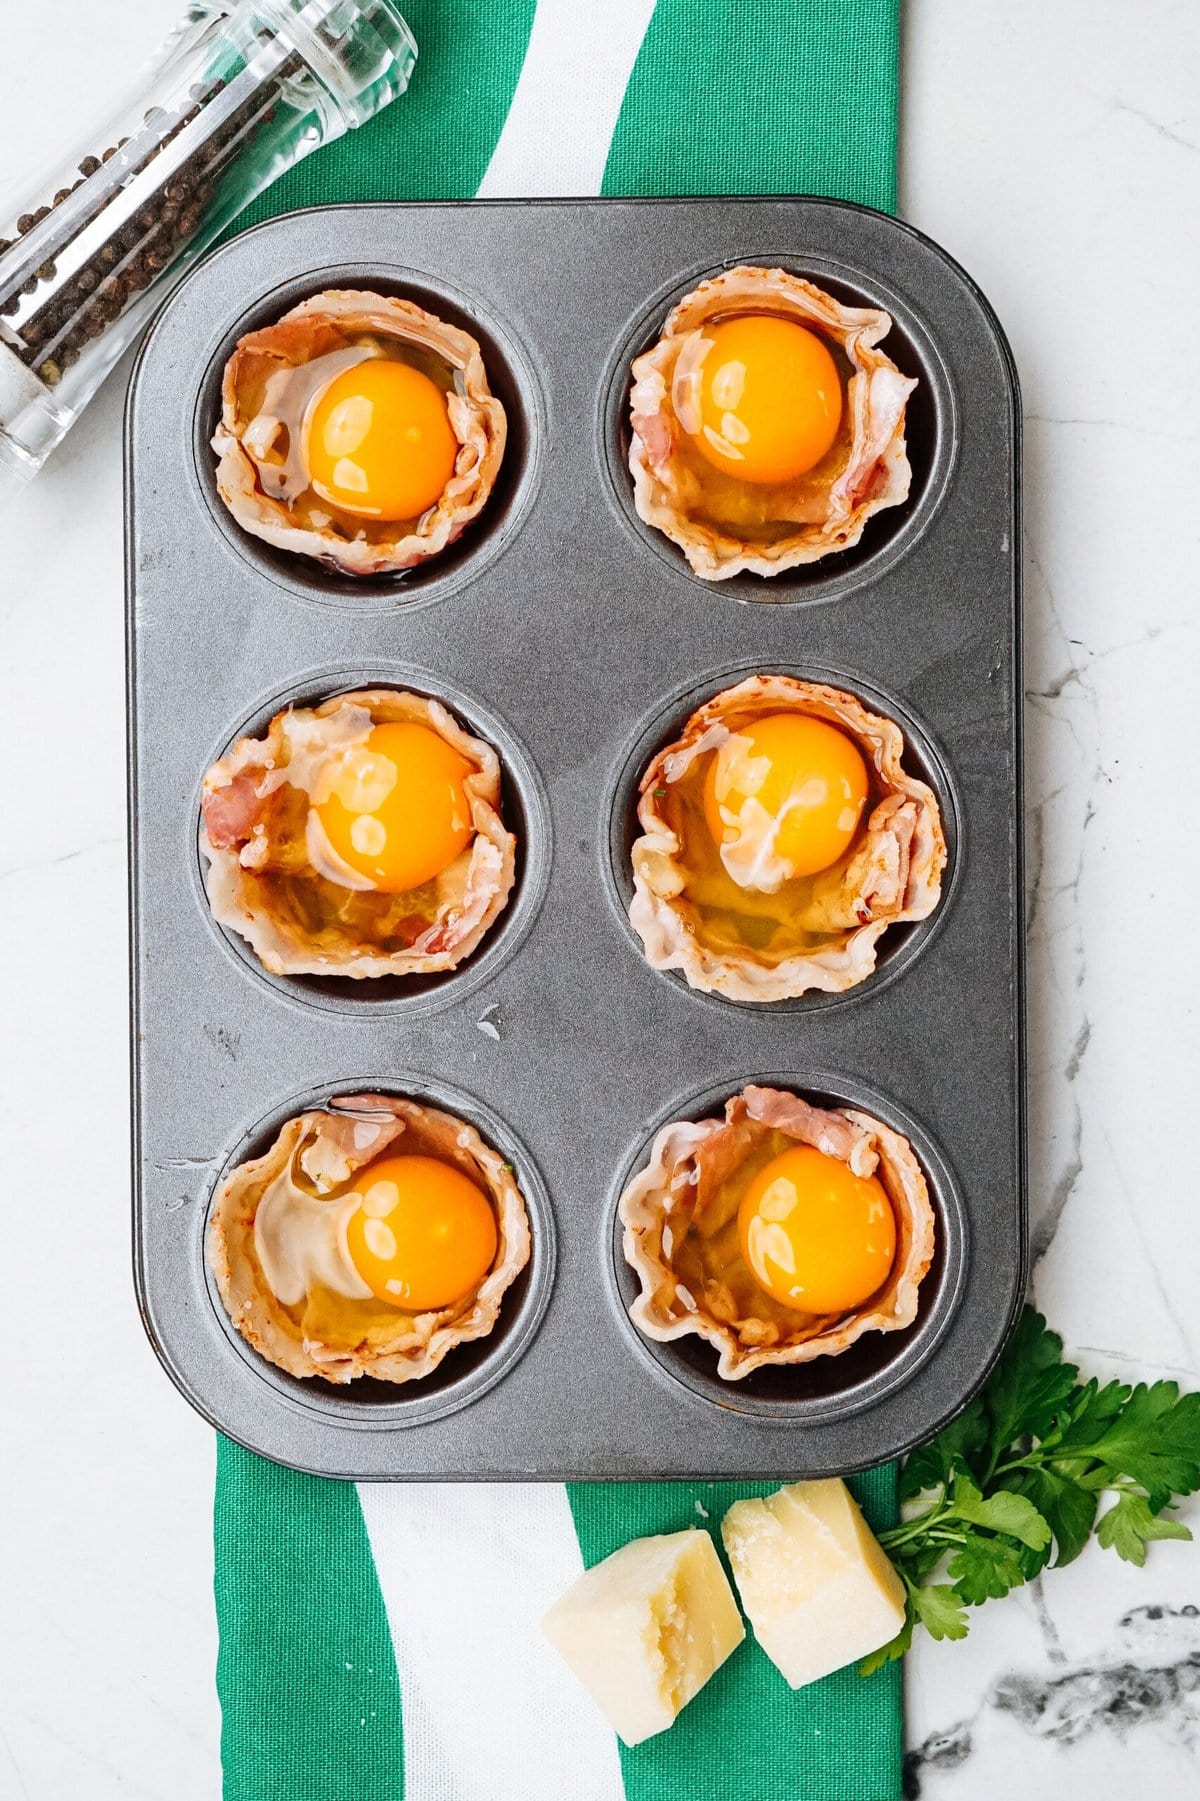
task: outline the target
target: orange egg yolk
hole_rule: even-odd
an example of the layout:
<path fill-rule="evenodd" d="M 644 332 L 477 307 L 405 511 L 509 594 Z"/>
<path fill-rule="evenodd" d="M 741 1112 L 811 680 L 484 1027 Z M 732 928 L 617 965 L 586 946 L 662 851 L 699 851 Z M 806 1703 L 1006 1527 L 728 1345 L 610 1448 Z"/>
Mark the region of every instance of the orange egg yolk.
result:
<path fill-rule="evenodd" d="M 380 1158 L 358 1174 L 355 1186 L 362 1203 L 350 1216 L 346 1229 L 346 1245 L 354 1268 L 380 1301 L 418 1313 L 447 1306 L 465 1297 L 483 1280 L 495 1258 L 499 1238 L 494 1210 L 480 1187 L 455 1167 L 436 1158 L 417 1154 Z"/>
<path fill-rule="evenodd" d="M 331 847 L 348 866 L 384 893 L 412 890 L 437 876 L 464 851 L 474 835 L 469 802 L 462 784 L 473 766 L 431 728 L 412 721 L 376 725 L 365 742 L 338 755 L 322 784 L 322 798 L 315 808 Z"/>
<path fill-rule="evenodd" d="M 843 408 L 842 386 L 833 357 L 820 336 L 787 319 L 764 315 L 741 315 L 703 329 L 707 346 L 700 364 L 697 393 L 699 428 L 692 440 L 702 456 L 716 468 L 750 483 L 775 483 L 793 480 L 811 470 L 829 452 L 837 435 Z"/>
<path fill-rule="evenodd" d="M 855 837 L 869 792 L 866 761 L 851 738 L 827 722 L 796 713 L 771 715 L 738 729 L 713 756 L 703 785 L 705 818 L 717 846 L 769 837 L 771 854 L 791 877 L 813 875 L 837 862 Z"/>
<path fill-rule="evenodd" d="M 809 1313 L 836 1314 L 858 1307 L 885 1282 L 894 1260 L 896 1241 L 895 1217 L 884 1188 L 876 1178 L 856 1176 L 843 1162 L 814 1148 L 800 1144 L 772 1160 L 752 1181 L 739 1207 L 739 1241 L 743 1257 L 756 1282 L 779 1304 Z"/>
<path fill-rule="evenodd" d="M 305 449 L 311 487 L 322 499 L 348 512 L 383 521 L 416 519 L 439 499 L 453 472 L 459 446 L 449 421 L 446 397 L 430 378 L 409 365 L 382 358 L 371 358 L 343 371 L 318 395 L 306 422 Z"/>

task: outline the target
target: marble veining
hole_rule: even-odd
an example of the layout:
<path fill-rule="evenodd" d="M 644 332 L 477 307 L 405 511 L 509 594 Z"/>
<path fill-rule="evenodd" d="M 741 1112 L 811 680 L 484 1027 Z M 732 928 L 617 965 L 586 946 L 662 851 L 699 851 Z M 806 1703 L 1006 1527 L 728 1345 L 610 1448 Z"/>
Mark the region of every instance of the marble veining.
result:
<path fill-rule="evenodd" d="M 1173 1123 L 1190 1118 L 1198 1071 L 1193 977 L 1179 910 L 1200 872 L 1194 841 L 1179 825 L 1197 662 L 1194 501 L 1200 458 L 1194 402 L 1166 371 L 1141 378 L 1141 326 L 1168 292 L 1195 292 L 1200 274 L 1195 242 L 1179 231 L 1197 132 L 1195 12 L 1167 4 L 1137 45 L 1111 9 L 1040 12 L 1022 5 L 1010 20 L 1019 48 L 980 53 L 942 131 L 941 149 L 962 155 L 976 191 L 977 223 L 957 239 L 959 254 L 982 278 L 1013 340 L 1025 403 L 1025 704 L 1031 1292 L 1085 1375 L 1200 1384 L 1194 1287 L 1200 1252 L 1196 1210 L 1171 1150 Z M 953 1645 L 919 1637 L 906 1664 L 909 1794 L 930 1801 L 1010 1801 L 1015 1777 L 1025 1801 L 1065 1796 L 1114 1801 L 1153 1785 L 1166 1795 L 1200 1793 L 1200 1555 L 1192 1544 L 1153 1545 L 1141 1571 L 1092 1544 L 1073 1564 L 971 1614 L 970 1637 Z M 1025 97 L 1004 144 L 1025 172 L 1017 190 L 971 128 L 972 112 L 995 79 L 991 55 Z M 901 188 L 915 220 L 935 233 L 963 225 L 950 203 L 927 209 L 934 151 L 914 146 Z M 946 104 L 945 74 L 909 55 L 909 109 Z M 1055 119 L 1042 138 L 1031 111 L 1041 105 Z M 1195 1497 L 1179 1516 L 1200 1531 Z M 1033 198 L 1048 169 L 1048 204 Z"/>
<path fill-rule="evenodd" d="M 930 1779 L 957 1773 L 972 1755 L 982 1716 L 988 1708 L 1010 1719 L 1032 1738 L 1070 1747 L 1092 1734 L 1108 1734 L 1123 1742 L 1141 1729 L 1153 1727 L 1163 1740 L 1192 1755 L 1200 1744 L 1200 1608 L 1190 1604 L 1177 1608 L 1149 1602 L 1117 1620 L 1111 1649 L 1085 1660 L 1068 1661 L 1047 1614 L 1046 1622 L 1048 1670 L 1013 1670 L 994 1681 L 975 1714 L 930 1734 L 905 1757 L 904 1792 L 907 1801 L 932 1794 Z"/>

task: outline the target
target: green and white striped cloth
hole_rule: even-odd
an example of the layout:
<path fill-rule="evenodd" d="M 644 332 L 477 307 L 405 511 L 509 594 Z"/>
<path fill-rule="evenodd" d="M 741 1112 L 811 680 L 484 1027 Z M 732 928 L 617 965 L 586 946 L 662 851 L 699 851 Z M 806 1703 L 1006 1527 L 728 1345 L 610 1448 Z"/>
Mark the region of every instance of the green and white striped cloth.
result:
<path fill-rule="evenodd" d="M 634 1536 L 718 1522 L 732 1500 L 774 1484 L 351 1485 L 293 1474 L 221 1441 L 214 1512 L 225 1801 L 657 1801 L 899 1801 L 902 1746 L 901 1691 L 896 1665 L 864 1682 L 852 1668 L 794 1694 L 750 1639 L 667 1732 L 630 1751 L 619 1742 L 539 1632 L 539 1616 L 583 1569 Z M 405 8 L 421 52 L 409 93 L 378 120 L 292 172 L 248 218 L 327 201 L 606 194 L 821 193 L 890 209 L 895 202 L 898 0 L 510 0 L 504 9 L 451 0 L 410 0 Z M 871 1520 L 882 1525 L 894 1511 L 894 1472 L 882 1469 L 853 1484 Z"/>

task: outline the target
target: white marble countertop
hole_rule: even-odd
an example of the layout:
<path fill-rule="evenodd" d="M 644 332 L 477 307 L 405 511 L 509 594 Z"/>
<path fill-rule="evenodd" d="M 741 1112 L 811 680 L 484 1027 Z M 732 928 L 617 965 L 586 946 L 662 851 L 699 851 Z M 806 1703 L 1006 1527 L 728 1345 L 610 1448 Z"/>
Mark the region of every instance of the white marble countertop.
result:
<path fill-rule="evenodd" d="M 1200 1382 L 1200 1215 L 1175 1147 L 1200 1077 L 1192 951 L 1180 928 L 1200 867 L 1171 810 L 1190 764 L 1196 685 L 1197 449 L 1193 298 L 1200 290 L 1195 222 L 1200 131 L 1200 11 L 1189 1 L 910 0 L 906 15 L 901 211 L 963 261 L 993 301 L 1014 345 L 1025 399 L 1031 1169 L 1035 1297 L 1089 1373 Z M 9 758 L 0 867 L 0 919 L 7 947 L 4 1088 L 9 1110 L 5 1264 L 38 1277 L 8 1282 L 0 1322 L 3 1376 L 0 1703 L 0 1796 L 5 1801 L 210 1801 L 220 1792 L 211 1579 L 212 1434 L 173 1391 L 143 1337 L 131 1291 L 128 1246 L 121 456 L 119 376 L 21 503 L 0 517 L 0 609 Z M 1138 1572 L 1099 1550 L 979 1615 L 963 1644 L 919 1644 L 907 1664 L 911 1789 L 932 1801 L 992 1801 L 1019 1783 L 1027 1800 L 1200 1789 L 1200 1550 L 1168 1542 Z M 45 15 L 6 17 L 0 166 L 20 176 L 58 149 L 64 120 L 86 119 L 173 20 L 177 0 L 138 0 L 117 9 L 61 0 L 53 111 L 43 83 L 12 72 L 46 65 Z"/>

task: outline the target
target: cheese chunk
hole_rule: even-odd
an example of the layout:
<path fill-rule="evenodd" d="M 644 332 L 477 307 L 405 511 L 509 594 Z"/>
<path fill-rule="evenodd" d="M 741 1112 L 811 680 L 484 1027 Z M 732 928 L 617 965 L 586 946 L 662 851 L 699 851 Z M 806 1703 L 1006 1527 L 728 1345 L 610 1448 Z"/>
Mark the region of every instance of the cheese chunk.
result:
<path fill-rule="evenodd" d="M 634 1540 L 585 1572 L 544 1616 L 543 1631 L 587 1688 L 626 1744 L 632 1746 L 667 1728 L 744 1638 L 745 1632 L 733 1593 L 709 1535 L 699 1528 Z"/>
<path fill-rule="evenodd" d="M 897 1634 L 906 1616 L 903 1583 L 866 1524 L 855 1501 L 840 1478 L 791 1484 L 767 1498 L 737 1501 L 725 1515 L 721 1530 L 743 1607 L 760 1645 L 794 1689 L 801 1687 L 879 1648 Z"/>

